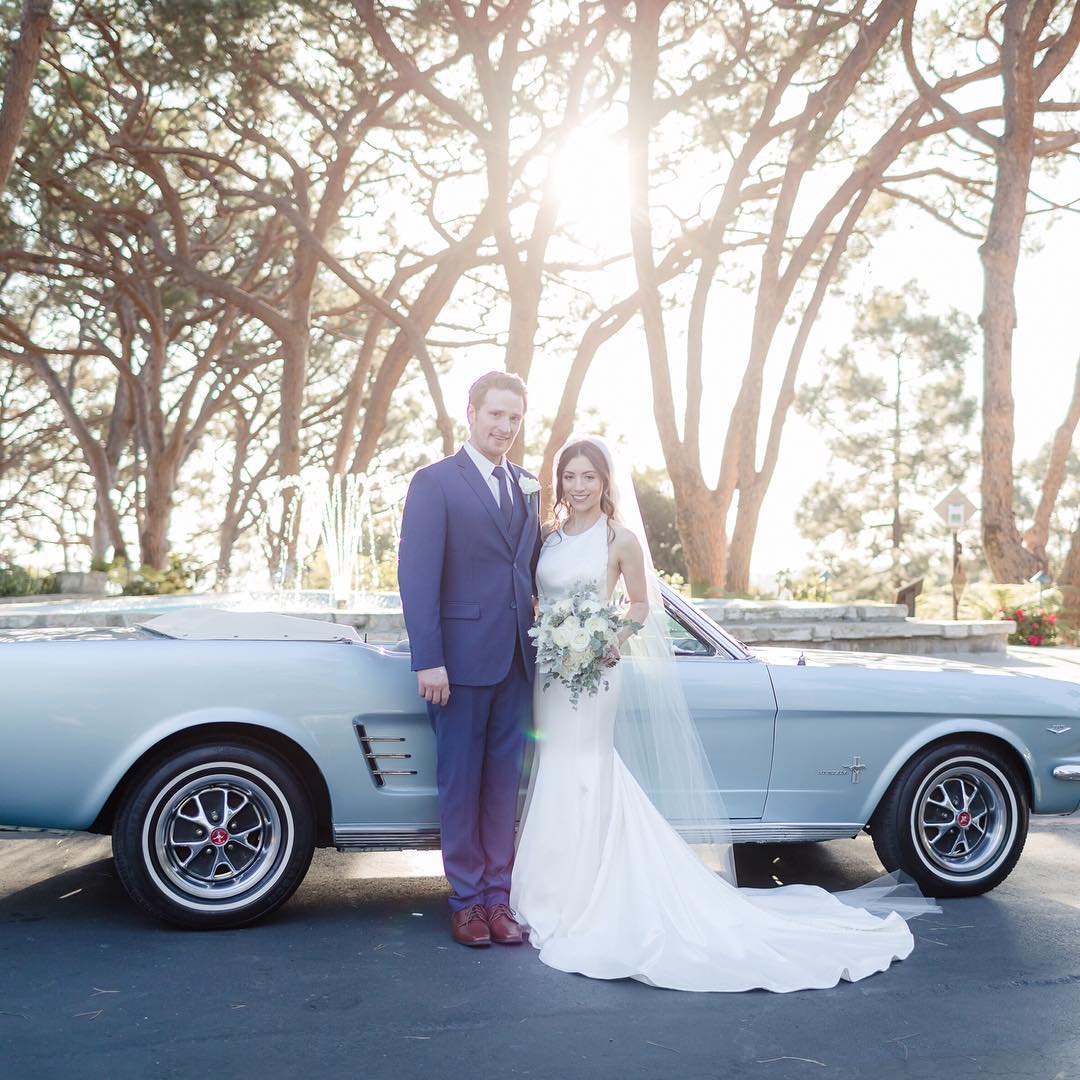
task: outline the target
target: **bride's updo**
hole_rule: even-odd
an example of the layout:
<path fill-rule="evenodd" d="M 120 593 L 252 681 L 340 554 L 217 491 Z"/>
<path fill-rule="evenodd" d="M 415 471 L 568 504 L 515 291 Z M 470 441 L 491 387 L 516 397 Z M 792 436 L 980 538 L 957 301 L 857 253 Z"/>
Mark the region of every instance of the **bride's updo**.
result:
<path fill-rule="evenodd" d="M 611 478 L 611 469 L 604 451 L 596 444 L 586 438 L 569 443 L 561 452 L 556 463 L 554 488 L 555 500 L 553 508 L 551 526 L 552 530 L 560 530 L 570 516 L 571 508 L 564 490 L 563 481 L 563 473 L 566 465 L 576 457 L 581 456 L 585 457 L 595 469 L 601 480 L 602 485 L 600 499 L 601 512 L 611 520 L 618 520 L 618 513 Z"/>

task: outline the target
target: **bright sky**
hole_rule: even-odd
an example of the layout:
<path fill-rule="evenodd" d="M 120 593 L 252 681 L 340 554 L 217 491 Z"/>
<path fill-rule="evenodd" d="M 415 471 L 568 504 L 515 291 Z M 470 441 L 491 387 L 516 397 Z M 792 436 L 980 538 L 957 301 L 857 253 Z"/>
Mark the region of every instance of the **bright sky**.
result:
<path fill-rule="evenodd" d="M 1075 251 L 1080 250 L 1080 216 L 1065 214 L 1046 229 L 1047 217 L 1033 218 L 1027 232 L 1033 240 L 1041 237 L 1041 247 L 1024 255 L 1016 285 L 1019 323 L 1015 338 L 1016 460 L 1035 455 L 1061 421 L 1072 385 L 1080 340 L 1077 330 Z M 957 235 L 913 208 L 900 208 L 891 228 L 845 285 L 849 296 L 828 302 L 811 339 L 801 370 L 802 381 L 814 379 L 821 353 L 835 351 L 851 332 L 854 310 L 850 301 L 855 295 L 868 296 L 875 287 L 897 288 L 915 279 L 940 312 L 954 306 L 976 318 L 981 305 L 982 275 L 976 243 Z M 826 468 L 827 454 L 819 433 L 791 410 L 786 426 L 778 468 L 762 511 L 752 565 L 752 580 L 764 587 L 773 587 L 773 575 L 785 566 L 795 569 L 811 564 L 813 553 L 794 528 L 794 512 L 808 485 Z M 636 466 L 664 464 L 653 420 L 648 368 L 640 323 L 632 323 L 603 349 L 594 362 L 580 399 L 580 409 L 596 408 L 607 420 L 610 433 L 621 437 Z M 732 397 L 737 389 L 745 356 L 745 297 L 739 293 L 727 294 L 718 284 L 712 295 L 711 318 L 705 375 L 703 455 L 708 468 L 716 469 Z M 462 401 L 469 381 L 498 362 L 493 354 L 479 352 L 459 358 L 446 384 L 448 405 Z M 561 390 L 561 378 L 545 378 L 539 356 L 530 385 L 532 415 L 553 415 Z M 583 214 L 595 213 L 614 226 L 618 209 L 609 192 L 605 201 L 580 196 Z M 769 371 L 763 415 L 769 417 L 783 358 L 777 355 Z M 969 372 L 969 390 L 980 397 L 981 342 L 975 341 Z M 678 335 L 684 314 L 670 320 L 669 340 L 674 358 L 679 356 Z M 977 480 L 966 493 L 978 504 Z"/>
<path fill-rule="evenodd" d="M 1015 339 L 1016 461 L 1036 454 L 1060 422 L 1071 388 L 1078 350 L 1075 253 L 1080 247 L 1080 216 L 1065 214 L 1054 221 L 1043 215 L 1029 221 L 1027 237 L 1041 246 L 1024 254 L 1017 283 L 1019 325 Z M 800 383 L 817 378 L 821 354 L 834 352 L 849 338 L 858 303 L 878 287 L 897 289 L 913 279 L 930 297 L 934 310 L 942 313 L 954 306 L 976 318 L 981 304 L 982 274 L 975 241 L 961 237 L 904 203 L 894 213 L 891 226 L 838 290 L 826 301 L 801 365 Z M 626 124 L 622 106 L 612 105 L 589 127 L 573 134 L 561 157 L 560 190 L 561 218 L 599 257 L 627 251 L 628 198 L 625 147 L 615 136 Z M 640 322 L 636 320 L 604 346 L 593 363 L 578 405 L 581 412 L 597 411 L 637 467 L 664 466 L 653 417 L 648 365 Z M 790 410 L 777 470 L 762 510 L 752 564 L 753 583 L 771 589 L 778 569 L 811 567 L 815 555 L 794 529 L 794 513 L 807 488 L 828 466 L 822 435 Z M 731 406 L 740 383 L 748 350 L 752 296 L 717 282 L 712 290 L 706 328 L 702 452 L 708 482 L 714 483 Z M 672 223 L 660 207 L 670 203 L 682 218 L 694 216 L 717 166 L 712 154 L 703 146 L 700 155 L 690 153 L 652 198 L 658 233 Z M 448 407 L 463 421 L 466 387 L 477 375 L 503 364 L 501 348 L 475 347 L 456 351 L 454 367 L 443 382 Z M 545 354 L 540 345 L 530 381 L 530 415 L 552 417 L 558 402 L 568 359 Z M 586 288 L 604 290 L 597 304 L 631 293 L 635 284 L 629 258 L 599 274 L 587 275 Z M 758 448 L 763 447 L 786 352 L 781 334 L 767 370 Z M 685 304 L 668 312 L 668 346 L 675 369 L 684 355 Z M 1058 192 L 1080 190 L 1080 163 L 1072 162 L 1053 182 Z M 808 176 L 809 202 L 816 210 L 832 180 L 815 172 Z M 980 397 L 981 343 L 975 340 L 969 372 L 970 392 Z M 676 369 L 673 379 L 680 420 L 683 374 Z M 474 199 L 472 188 L 455 196 L 449 185 L 442 198 Z M 747 269 L 756 263 L 759 249 L 749 249 Z M 975 477 L 966 493 L 978 504 Z M 427 225 L 417 220 L 419 246 Z M 505 313 L 495 312 L 493 326 Z M 408 214 L 399 225 L 408 229 Z"/>
<path fill-rule="evenodd" d="M 1023 256 L 1017 281 L 1018 327 L 1014 339 L 1015 461 L 1035 455 L 1060 423 L 1071 391 L 1079 348 L 1075 251 L 1080 250 L 1080 215 L 1065 213 L 1030 217 L 1024 234 L 1030 248 Z M 976 319 L 981 306 L 983 280 L 976 242 L 955 233 L 907 203 L 893 211 L 892 224 L 843 284 L 844 296 L 834 289 L 822 311 L 801 364 L 800 383 L 816 379 L 822 354 L 834 352 L 849 338 L 858 304 L 877 288 L 898 289 L 914 279 L 939 314 L 955 306 Z M 591 234 L 600 255 L 628 250 L 626 149 L 612 137 L 626 121 L 619 107 L 610 107 L 589 129 L 576 132 L 562 158 L 561 216 L 579 233 Z M 820 434 L 791 409 L 786 422 L 778 466 L 761 513 L 752 565 L 752 581 L 772 589 L 777 570 L 812 566 L 814 554 L 795 530 L 794 513 L 807 488 L 826 469 L 828 456 Z M 580 411 L 597 409 L 638 467 L 664 465 L 652 414 L 651 387 L 641 325 L 636 320 L 606 345 L 594 360 L 579 402 Z M 713 287 L 707 321 L 702 453 L 709 482 L 714 483 L 727 422 L 747 357 L 751 310 L 746 294 L 717 284 Z M 669 201 L 684 217 L 692 216 L 717 166 L 704 147 L 700 160 L 692 154 L 680 160 L 679 169 L 651 199 L 658 228 L 666 221 L 658 207 Z M 553 416 L 561 392 L 564 367 L 538 352 L 530 381 L 531 414 Z M 469 381 L 502 361 L 500 350 L 463 350 L 446 384 L 447 403 L 463 402 Z M 1034 190 L 1065 201 L 1080 191 L 1080 162 L 1072 160 L 1052 178 L 1037 174 Z M 782 337 L 767 369 L 758 449 L 762 451 L 785 356 Z M 674 365 L 686 354 L 679 336 L 686 320 L 686 306 L 677 305 L 668 317 L 668 347 Z M 604 285 L 615 297 L 633 291 L 632 268 L 627 260 L 604 273 Z M 969 391 L 981 401 L 981 340 L 974 340 L 968 373 Z M 805 180 L 814 210 L 832 189 L 813 186 L 832 182 L 816 170 Z M 956 102 L 973 108 L 1000 88 L 978 83 Z M 969 481 L 967 495 L 978 505 L 977 475 Z M 673 378 L 677 398 L 684 380 L 678 372 Z"/>

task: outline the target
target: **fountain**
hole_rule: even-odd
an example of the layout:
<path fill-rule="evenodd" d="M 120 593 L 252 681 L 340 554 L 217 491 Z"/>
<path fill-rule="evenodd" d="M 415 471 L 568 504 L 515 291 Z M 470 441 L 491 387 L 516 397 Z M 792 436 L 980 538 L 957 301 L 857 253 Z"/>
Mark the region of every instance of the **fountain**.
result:
<path fill-rule="evenodd" d="M 363 478 L 354 474 L 343 476 L 336 475 L 331 479 L 329 493 L 322 484 L 318 489 L 323 497 L 321 520 L 321 537 L 329 569 L 332 600 L 336 608 L 344 609 L 352 598 L 357 560 L 360 554 L 363 540 L 363 519 L 370 516 L 370 498 Z M 374 535 L 369 526 L 370 540 L 369 549 L 373 562 L 375 557 Z M 305 501 L 311 496 L 305 491 Z"/>
<path fill-rule="evenodd" d="M 398 594 L 379 590 L 377 516 L 389 513 L 394 549 L 399 535 L 398 520 L 401 497 L 396 479 L 377 469 L 366 475 L 331 476 L 326 469 L 311 467 L 298 476 L 280 477 L 269 491 L 261 538 L 269 564 L 269 589 L 253 588 L 236 592 L 86 599 L 47 600 L 39 597 L 0 606 L 0 630 L 28 630 L 70 626 L 127 627 L 181 607 L 210 606 L 236 611 L 276 611 L 351 625 L 374 640 L 397 641 L 404 633 Z M 322 546 L 329 575 L 329 589 L 304 588 L 303 569 Z M 288 566 L 277 538 L 278 529 L 295 532 L 295 566 Z M 364 560 L 369 565 L 364 588 L 356 589 Z M 283 521 L 287 492 L 292 491 L 287 521 Z"/>

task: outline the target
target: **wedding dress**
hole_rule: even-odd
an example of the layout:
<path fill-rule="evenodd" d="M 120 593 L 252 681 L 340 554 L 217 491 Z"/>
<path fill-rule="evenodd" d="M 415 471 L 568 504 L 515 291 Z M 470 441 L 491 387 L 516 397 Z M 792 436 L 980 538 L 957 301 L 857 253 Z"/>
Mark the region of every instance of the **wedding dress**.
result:
<path fill-rule="evenodd" d="M 513 872 L 511 903 L 546 965 L 603 979 L 632 978 L 654 986 L 691 991 L 741 991 L 758 988 L 779 992 L 831 987 L 841 980 L 857 981 L 910 954 L 914 939 L 903 917 L 892 910 L 882 919 L 816 886 L 792 885 L 768 889 L 738 888 L 708 868 L 650 800 L 616 751 L 615 720 L 626 660 L 609 670 L 608 685 L 592 697 L 583 694 L 575 710 L 564 684 L 536 679 L 534 706 L 535 755 Z M 608 520 L 603 515 L 591 529 L 577 535 L 555 532 L 543 544 L 536 573 L 542 601 L 558 600 L 584 581 L 593 585 L 598 596 L 608 597 Z M 936 910 L 932 901 L 922 900 L 921 912 Z"/>

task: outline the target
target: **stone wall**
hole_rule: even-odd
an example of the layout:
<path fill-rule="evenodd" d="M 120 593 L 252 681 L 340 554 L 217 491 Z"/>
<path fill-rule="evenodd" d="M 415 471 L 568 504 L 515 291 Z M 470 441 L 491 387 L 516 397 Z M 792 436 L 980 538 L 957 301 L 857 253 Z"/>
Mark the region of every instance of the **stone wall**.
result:
<path fill-rule="evenodd" d="M 905 605 L 874 603 L 823 603 L 796 601 L 707 600 L 694 600 L 697 606 L 737 638 L 749 645 L 805 646 L 815 648 L 910 653 L 957 653 L 1004 652 L 1015 623 L 998 620 L 969 621 L 929 620 L 907 617 Z"/>
<path fill-rule="evenodd" d="M 860 603 L 856 604 L 833 604 L 787 601 L 697 600 L 693 603 L 745 644 L 904 653 L 958 653 L 1003 652 L 1014 623 L 1003 621 L 950 621 L 906 618 L 904 605 Z M 9 605 L 0 611 L 0 631 L 69 627 L 132 627 L 161 612 L 152 609 L 152 598 L 145 599 L 146 607 L 125 608 L 115 603 L 90 601 L 76 608 L 46 604 Z M 400 610 L 389 608 L 374 613 L 305 608 L 291 610 L 285 604 L 282 613 L 351 625 L 372 642 L 389 643 L 405 637 L 404 623 Z M 213 595 L 200 596 L 198 601 L 213 604 Z"/>

